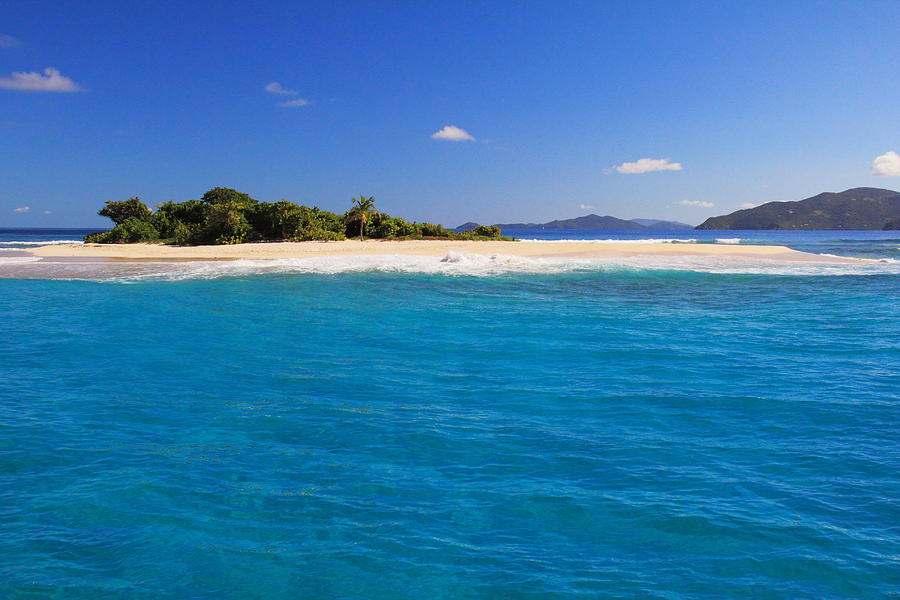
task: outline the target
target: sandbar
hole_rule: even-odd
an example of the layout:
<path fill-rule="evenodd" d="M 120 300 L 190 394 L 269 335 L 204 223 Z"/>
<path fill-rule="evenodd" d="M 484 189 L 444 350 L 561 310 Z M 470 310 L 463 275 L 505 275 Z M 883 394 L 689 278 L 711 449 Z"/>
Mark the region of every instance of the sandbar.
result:
<path fill-rule="evenodd" d="M 471 254 L 513 256 L 535 258 L 612 258 L 650 256 L 704 256 L 757 258 L 795 262 L 814 262 L 827 264 L 858 263 L 858 259 L 825 256 L 797 251 L 784 246 L 682 243 L 658 243 L 615 241 L 582 241 L 562 242 L 516 241 L 384 240 L 345 240 L 326 242 L 268 242 L 207 246 L 174 246 L 158 244 L 84 244 L 42 246 L 26 250 L 32 255 L 49 258 L 77 258 L 134 261 L 156 260 L 163 261 L 196 260 L 200 261 L 250 259 L 257 260 L 348 256 L 403 255 L 444 257 L 449 252 Z"/>

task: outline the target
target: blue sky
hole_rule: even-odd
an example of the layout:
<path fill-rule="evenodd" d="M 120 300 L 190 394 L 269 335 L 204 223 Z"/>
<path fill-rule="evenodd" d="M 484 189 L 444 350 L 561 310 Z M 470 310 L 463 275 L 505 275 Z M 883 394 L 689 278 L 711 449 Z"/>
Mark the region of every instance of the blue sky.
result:
<path fill-rule="evenodd" d="M 773 200 L 792 200 L 858 186 L 900 188 L 900 177 L 873 174 L 873 161 L 880 156 L 884 174 L 897 173 L 900 148 L 900 2 L 409 2 L 249 3 L 115 2 L 6 2 L 0 33 L 0 226 L 94 226 L 108 223 L 95 214 L 104 201 L 139 196 L 148 203 L 195 198 L 213 186 L 234 187 L 266 202 L 286 199 L 343 213 L 353 195 L 375 195 L 379 209 L 412 219 L 445 223 L 543 221 L 592 213 L 700 222 L 706 217 Z M 440 130 L 473 140 L 434 139 Z"/>

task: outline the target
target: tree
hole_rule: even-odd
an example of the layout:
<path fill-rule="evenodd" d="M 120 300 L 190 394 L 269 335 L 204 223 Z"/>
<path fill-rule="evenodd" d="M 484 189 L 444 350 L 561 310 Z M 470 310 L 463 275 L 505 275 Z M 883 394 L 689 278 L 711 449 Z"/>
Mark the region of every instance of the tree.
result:
<path fill-rule="evenodd" d="M 359 235 L 361 241 L 364 237 L 366 223 L 370 216 L 380 214 L 374 209 L 375 197 L 366 197 L 360 194 L 360 197 L 351 199 L 354 205 L 345 216 L 345 222 L 359 221 L 360 225 Z"/>
<path fill-rule="evenodd" d="M 152 213 L 150 209 L 137 197 L 133 197 L 126 201 L 107 201 L 104 206 L 98 213 L 98 215 L 110 218 L 114 223 L 119 224 L 123 223 L 129 218 L 134 218 L 145 221 L 149 219 Z"/>
<path fill-rule="evenodd" d="M 211 205 L 231 203 L 235 203 L 247 205 L 257 204 L 257 200 L 253 199 L 249 195 L 230 188 L 220 187 L 209 189 L 202 197 L 202 201 Z"/>

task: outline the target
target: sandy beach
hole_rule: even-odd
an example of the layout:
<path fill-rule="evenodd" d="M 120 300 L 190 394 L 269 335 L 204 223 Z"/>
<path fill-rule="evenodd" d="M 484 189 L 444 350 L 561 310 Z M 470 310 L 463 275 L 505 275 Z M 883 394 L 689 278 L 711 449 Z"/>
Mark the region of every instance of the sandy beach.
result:
<path fill-rule="evenodd" d="M 705 256 L 755 258 L 796 262 L 848 263 L 856 260 L 800 252 L 783 246 L 677 243 L 611 242 L 535 242 L 412 240 L 404 241 L 360 240 L 346 240 L 334 242 L 275 242 L 210 246 L 170 246 L 155 244 L 96 244 L 43 246 L 27 250 L 33 255 L 48 258 L 80 258 L 134 261 L 151 260 L 219 260 L 309 258 L 339 256 L 403 255 L 444 257 L 449 252 L 472 254 L 512 256 L 535 258 L 608 258 L 645 256 Z"/>

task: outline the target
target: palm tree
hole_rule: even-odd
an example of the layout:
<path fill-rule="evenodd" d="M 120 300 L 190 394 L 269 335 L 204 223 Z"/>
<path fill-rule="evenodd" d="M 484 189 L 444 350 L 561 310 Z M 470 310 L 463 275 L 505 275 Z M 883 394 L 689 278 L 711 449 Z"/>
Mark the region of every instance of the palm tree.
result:
<path fill-rule="evenodd" d="M 360 240 L 364 239 L 365 227 L 368 217 L 380 214 L 374 209 L 375 197 L 366 197 L 361 194 L 359 198 L 352 198 L 354 205 L 345 216 L 345 224 L 358 219 L 360 223 Z"/>

